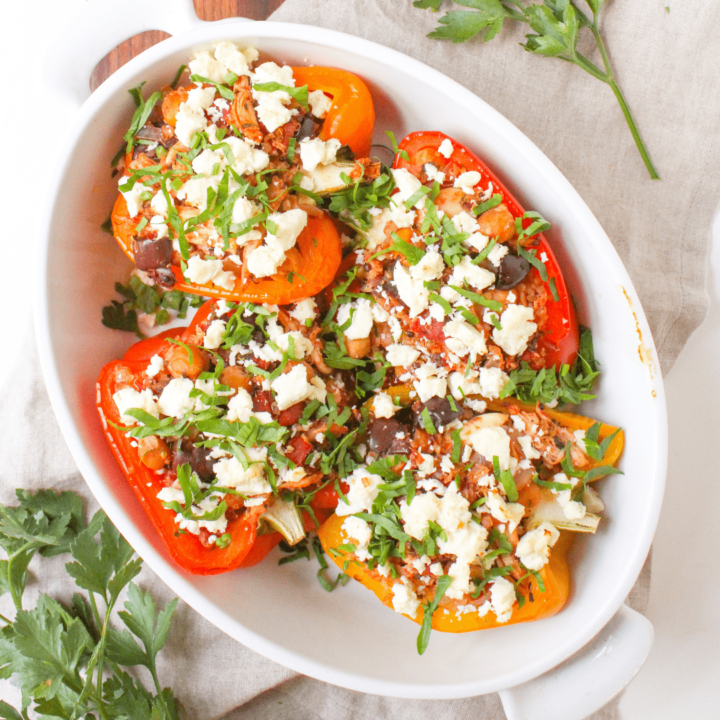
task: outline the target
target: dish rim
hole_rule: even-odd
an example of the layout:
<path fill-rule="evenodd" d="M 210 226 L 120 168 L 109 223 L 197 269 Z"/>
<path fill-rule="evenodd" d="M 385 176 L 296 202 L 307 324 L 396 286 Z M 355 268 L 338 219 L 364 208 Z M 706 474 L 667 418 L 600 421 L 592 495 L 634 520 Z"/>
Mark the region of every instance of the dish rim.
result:
<path fill-rule="evenodd" d="M 38 247 L 35 301 L 35 327 L 42 370 L 52 405 L 64 437 L 87 484 L 107 514 L 150 567 L 177 595 L 213 624 L 237 640 L 269 658 L 296 671 L 353 690 L 389 696 L 430 699 L 447 699 L 473 696 L 512 687 L 541 675 L 570 657 L 602 629 L 624 601 L 642 569 L 657 526 L 664 490 L 667 456 L 667 422 L 664 391 L 657 354 L 647 321 L 629 276 L 607 235 L 573 186 L 537 146 L 501 114 L 469 90 L 442 73 L 398 51 L 352 35 L 306 25 L 237 19 L 195 28 L 168 38 L 137 56 L 113 74 L 82 104 L 49 180 Z M 521 154 L 526 162 L 547 176 L 577 218 L 601 244 L 607 260 L 628 296 L 632 312 L 649 351 L 655 371 L 650 382 L 656 395 L 653 403 L 657 451 L 648 470 L 654 492 L 650 496 L 646 524 L 639 532 L 631 564 L 585 629 L 556 646 L 541 659 L 521 665 L 492 682 L 485 680 L 446 686 L 430 686 L 360 677 L 347 671 L 333 669 L 270 641 L 216 607 L 138 532 L 128 513 L 116 502 L 88 452 L 68 406 L 53 355 L 48 304 L 49 244 L 60 185 L 75 146 L 91 120 L 113 94 L 126 90 L 129 78 L 176 52 L 223 39 L 239 42 L 244 38 L 264 38 L 314 43 L 364 56 L 424 82 L 430 81 L 442 88 L 441 92 L 483 119 L 508 144 Z"/>

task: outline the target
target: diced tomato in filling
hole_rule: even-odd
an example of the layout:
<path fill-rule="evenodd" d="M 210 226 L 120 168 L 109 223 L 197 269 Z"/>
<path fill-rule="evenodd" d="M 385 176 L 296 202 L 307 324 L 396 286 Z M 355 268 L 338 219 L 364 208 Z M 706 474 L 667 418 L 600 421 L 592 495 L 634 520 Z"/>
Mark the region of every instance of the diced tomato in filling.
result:
<path fill-rule="evenodd" d="M 434 320 L 429 323 L 424 325 L 416 320 L 413 320 L 410 325 L 412 331 L 430 340 L 440 341 L 444 341 L 445 338 L 443 330 L 444 323 Z"/>
<path fill-rule="evenodd" d="M 271 412 L 272 408 L 272 394 L 268 391 L 261 391 L 253 396 L 253 408 L 254 412 Z"/>
<path fill-rule="evenodd" d="M 278 418 L 278 423 L 282 426 L 289 427 L 295 424 L 300 418 L 302 414 L 304 402 L 299 402 L 282 411 Z"/>
<path fill-rule="evenodd" d="M 296 436 L 289 441 L 287 447 L 291 449 L 286 453 L 286 457 L 297 465 L 302 465 L 307 457 L 313 449 L 313 446 L 300 436 Z"/>

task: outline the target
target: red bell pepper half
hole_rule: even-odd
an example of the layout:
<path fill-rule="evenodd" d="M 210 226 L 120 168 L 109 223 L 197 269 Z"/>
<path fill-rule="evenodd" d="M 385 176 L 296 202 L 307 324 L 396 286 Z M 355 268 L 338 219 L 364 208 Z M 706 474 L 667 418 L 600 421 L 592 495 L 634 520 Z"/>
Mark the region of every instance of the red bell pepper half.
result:
<path fill-rule="evenodd" d="M 541 233 L 534 236 L 530 245 L 524 245 L 525 249 L 535 249 L 537 258 L 542 259 L 547 270 L 547 281 L 542 280 L 538 269 L 533 266 L 531 273 L 544 287 L 547 295 L 546 316 L 539 326 L 541 333 L 537 346 L 540 355 L 545 357 L 545 367 L 559 366 L 573 363 L 577 354 L 579 345 L 579 330 L 572 300 L 555 256 L 545 236 Z M 405 137 L 399 145 L 399 152 L 395 158 L 393 168 L 404 168 L 415 175 L 419 175 L 425 163 L 431 163 L 443 172 L 456 176 L 465 171 L 478 171 L 481 176 L 480 187 L 484 192 L 492 182 L 493 193 L 502 195 L 502 202 L 514 218 L 522 218 L 525 212 L 523 208 L 485 163 L 476 155 L 465 147 L 441 132 L 414 132 Z M 446 139 L 452 143 L 453 151 L 448 159 L 439 152 L 440 145 Z M 522 222 L 523 228 L 529 227 L 533 221 L 527 217 Z M 554 282 L 557 300 L 553 296 L 550 282 Z M 528 350 L 525 356 L 521 356 L 521 360 L 531 360 Z"/>
<path fill-rule="evenodd" d="M 277 532 L 263 537 L 256 550 L 257 518 L 229 520 L 226 532 L 232 537 L 230 543 L 224 548 L 210 548 L 203 546 L 197 536 L 187 533 L 179 533 L 174 513 L 166 509 L 156 495 L 163 487 L 158 475 L 142 463 L 136 442 L 115 425 L 123 425 L 112 395 L 121 387 L 132 386 L 138 390 L 142 390 L 142 380 L 150 358 L 157 354 L 163 356 L 172 345 L 166 339 L 172 337 L 190 340 L 195 327 L 207 317 L 212 303 L 207 303 L 198 312 L 190 328 L 173 329 L 135 344 L 126 353 L 122 360 L 109 363 L 101 371 L 97 384 L 97 406 L 107 441 L 128 482 L 174 561 L 190 573 L 207 575 L 225 572 L 244 565 L 246 560 L 248 565 L 258 563 L 281 538 Z"/>

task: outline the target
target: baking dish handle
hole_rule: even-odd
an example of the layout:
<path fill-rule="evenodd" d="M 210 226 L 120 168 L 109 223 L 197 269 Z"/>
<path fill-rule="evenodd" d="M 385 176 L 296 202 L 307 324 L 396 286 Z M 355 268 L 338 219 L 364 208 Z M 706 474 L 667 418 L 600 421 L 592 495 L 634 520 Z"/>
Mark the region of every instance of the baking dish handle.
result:
<path fill-rule="evenodd" d="M 625 688 L 644 664 L 653 642 L 654 634 L 653 626 L 646 617 L 623 604 L 617 613 L 604 628 L 590 643 L 561 665 L 531 681 L 500 692 L 507 720 L 582 720 L 601 708 Z"/>
<path fill-rule="evenodd" d="M 85 4 L 58 33 L 43 63 L 43 77 L 50 88 L 77 106 L 81 105 L 90 95 L 89 79 L 97 63 L 111 50 L 125 40 L 141 32 L 149 30 L 161 30 L 174 35 L 206 24 L 196 16 L 193 0 L 113 0 L 97 0 Z"/>

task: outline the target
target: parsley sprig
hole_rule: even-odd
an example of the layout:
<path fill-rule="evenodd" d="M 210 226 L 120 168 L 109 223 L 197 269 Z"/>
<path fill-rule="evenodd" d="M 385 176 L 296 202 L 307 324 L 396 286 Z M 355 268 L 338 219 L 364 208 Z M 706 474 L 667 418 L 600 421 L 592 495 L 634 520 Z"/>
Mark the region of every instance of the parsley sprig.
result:
<path fill-rule="evenodd" d="M 545 0 L 541 3 L 526 5 L 520 0 L 456 0 L 457 4 L 472 8 L 474 10 L 449 11 L 439 19 L 439 26 L 428 36 L 432 38 L 447 39 L 455 43 L 466 42 L 480 33 L 484 42 L 490 41 L 501 32 L 505 19 L 527 24 L 532 32 L 526 35 L 526 42 L 520 45 L 527 51 L 540 56 L 557 58 L 572 63 L 610 87 L 616 97 L 643 161 L 652 179 L 659 179 L 633 118 L 626 100 L 615 78 L 606 48 L 598 27 L 599 14 L 605 0 L 584 0 L 590 11 L 591 17 L 580 6 L 580 0 Z M 581 31 L 585 29 L 590 33 L 600 54 L 603 67 L 599 67 L 577 49 Z M 417 0 L 413 3 L 416 8 L 428 8 L 437 13 L 443 0 Z"/>
<path fill-rule="evenodd" d="M 132 581 L 139 573 L 143 563 L 101 510 L 86 525 L 80 497 L 74 493 L 43 490 L 33 494 L 17 489 L 18 507 L 0 506 L 0 545 L 7 555 L 7 560 L 0 560 L 0 594 L 10 593 L 15 607 L 14 620 L 0 615 L 0 677 L 9 678 L 22 690 L 23 704 L 20 712 L 0 700 L 0 717 L 27 720 L 31 709 L 38 716 L 70 720 L 81 717 L 97 717 L 109 720 L 132 718 L 139 720 L 179 720 L 173 692 L 162 688 L 157 673 L 157 656 L 166 643 L 177 598 L 158 611 L 151 595 L 140 590 Z M 30 561 L 37 555 L 47 557 L 69 553 L 73 559 L 64 566 L 83 594 L 75 593 L 68 607 L 42 593 L 33 609 L 26 610 L 23 605 Z M 143 665 L 150 673 L 155 689 L 154 695 L 122 668 Z M 126 587 L 129 595 L 118 615 L 125 629 L 118 630 L 110 622 L 111 614 Z"/>

